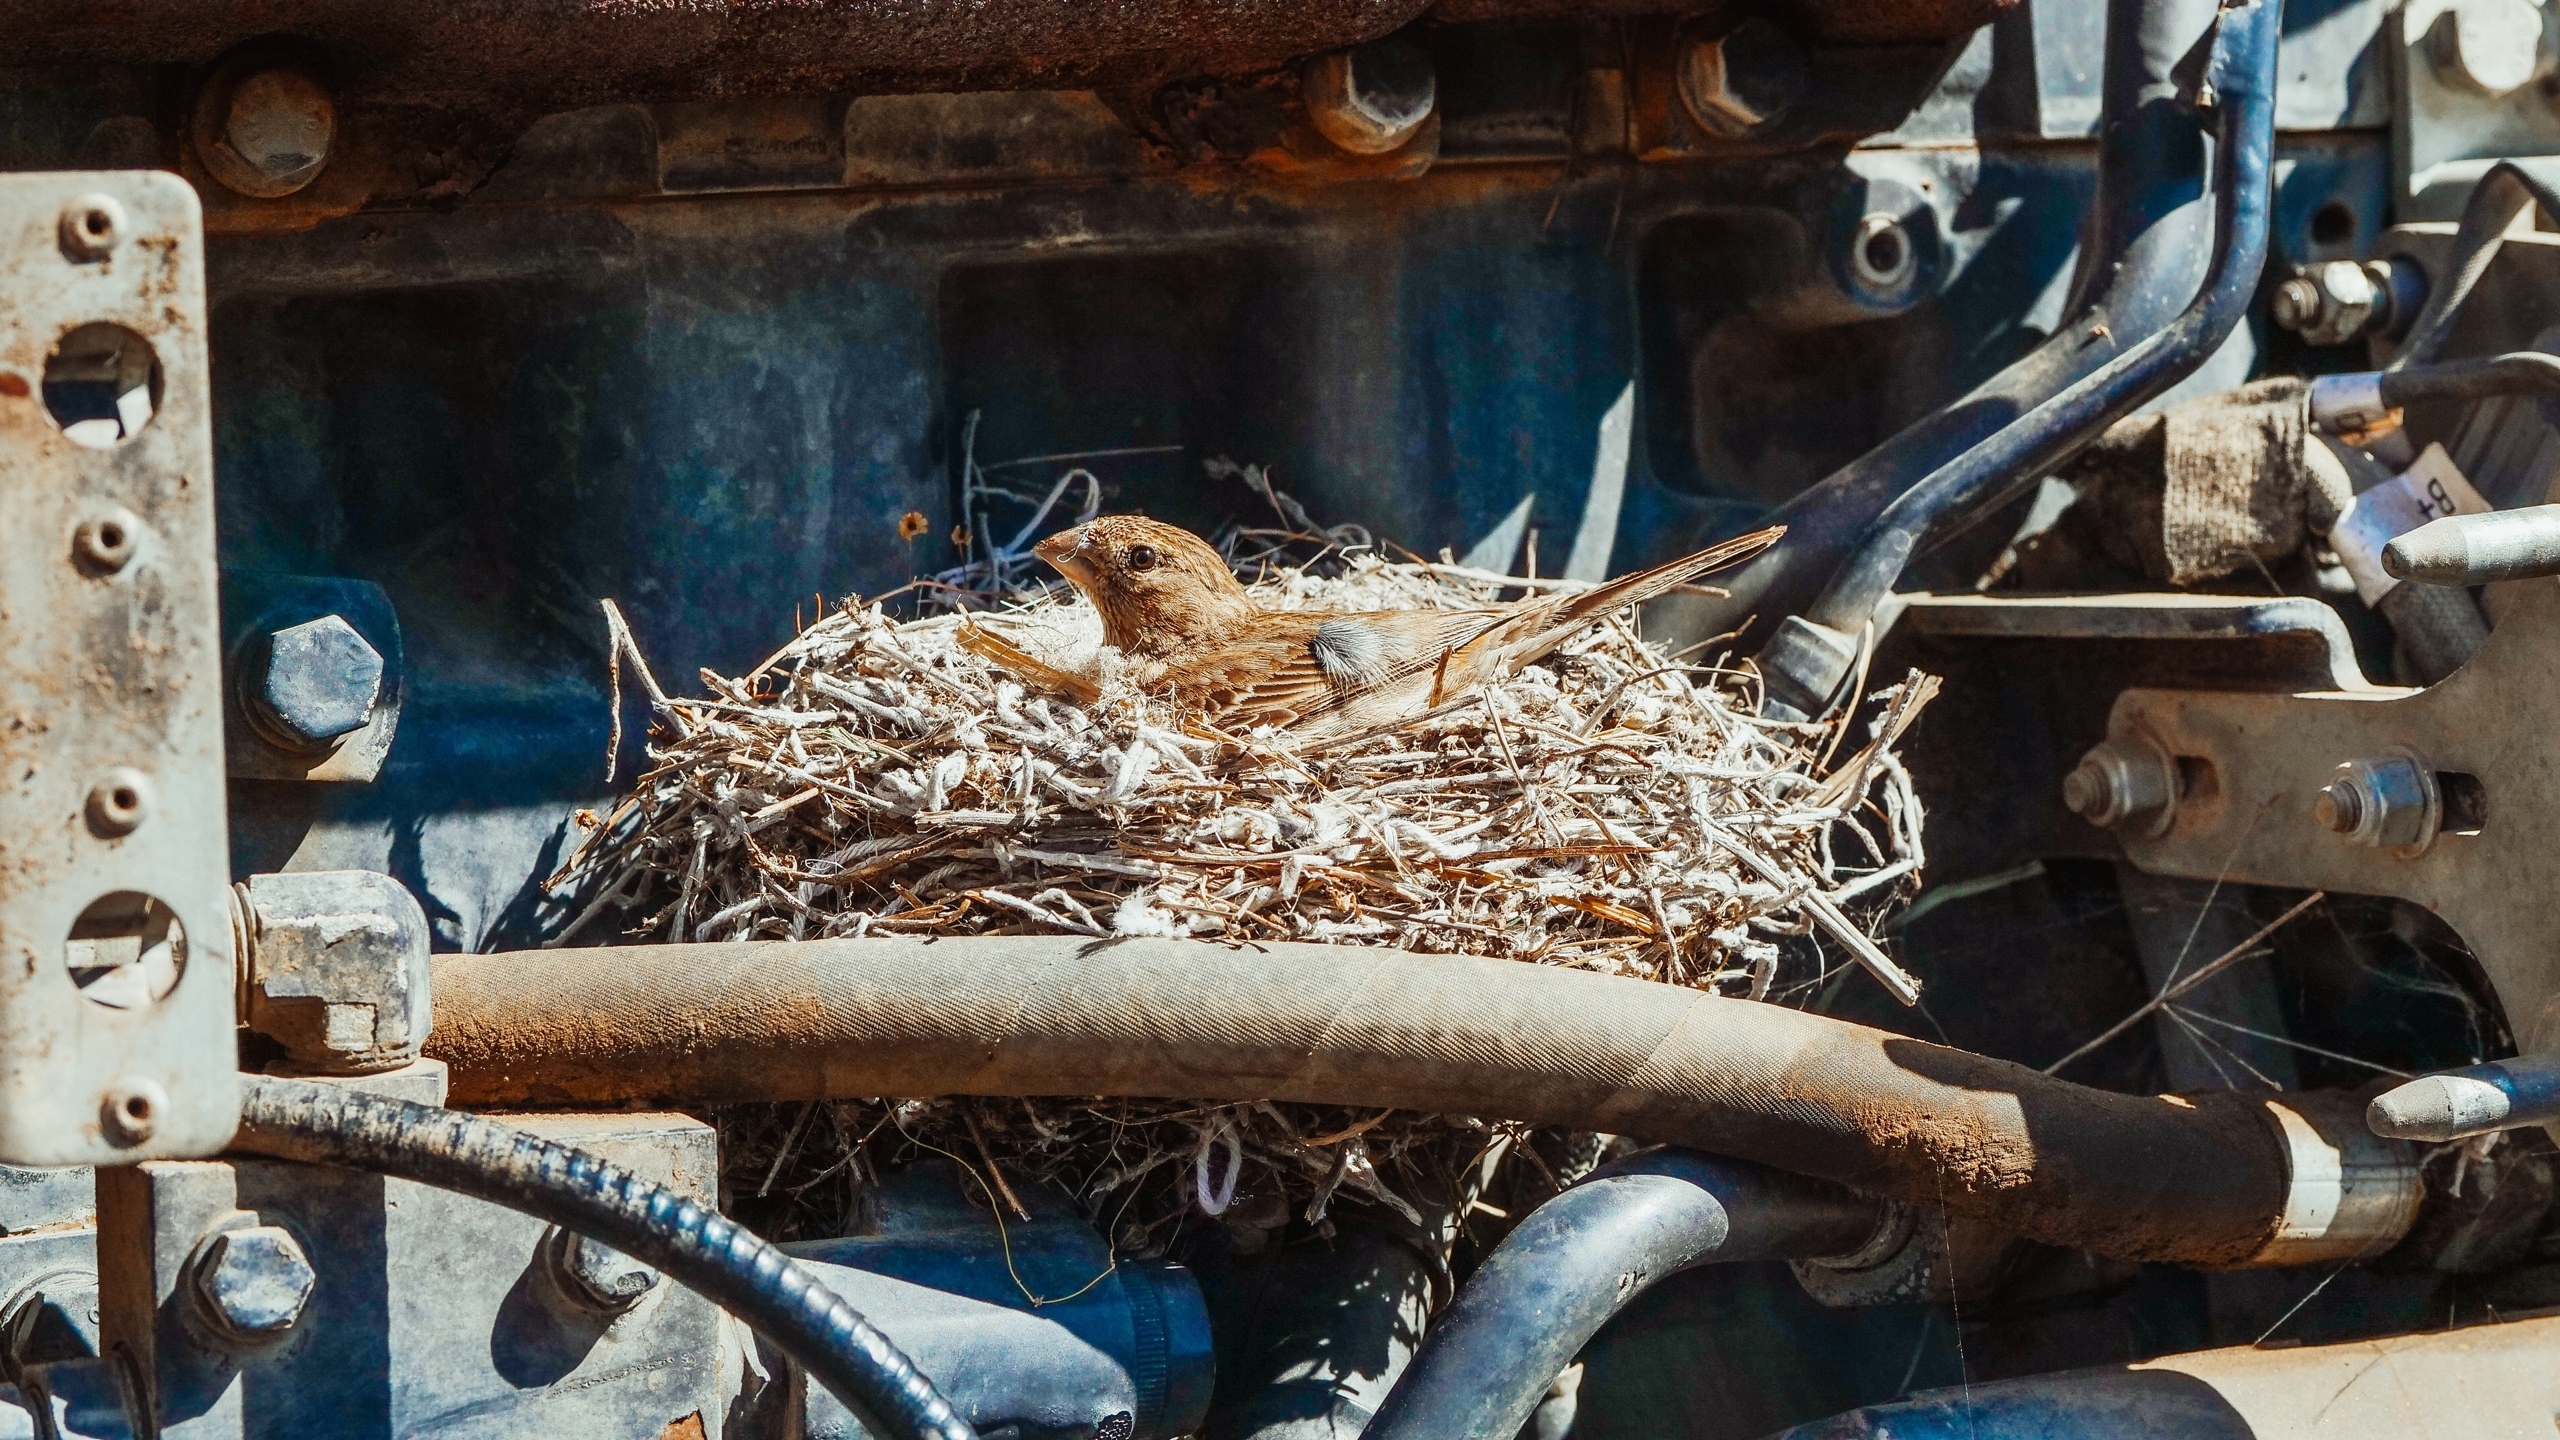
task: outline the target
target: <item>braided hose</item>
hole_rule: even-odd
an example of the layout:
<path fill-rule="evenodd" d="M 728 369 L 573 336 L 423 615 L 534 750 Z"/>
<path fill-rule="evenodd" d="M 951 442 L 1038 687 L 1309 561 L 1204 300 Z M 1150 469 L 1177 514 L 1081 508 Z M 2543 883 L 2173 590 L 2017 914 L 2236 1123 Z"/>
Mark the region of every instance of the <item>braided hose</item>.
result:
<path fill-rule="evenodd" d="M 481 1117 L 307 1081 L 243 1075 L 243 1109 L 236 1147 L 256 1153 L 395 1176 L 505 1206 L 610 1244 L 708 1297 L 769 1339 L 851 1409 L 871 1433 L 903 1440 L 976 1440 L 975 1431 L 893 1343 L 797 1261 L 719 1214 L 586 1152 Z"/>

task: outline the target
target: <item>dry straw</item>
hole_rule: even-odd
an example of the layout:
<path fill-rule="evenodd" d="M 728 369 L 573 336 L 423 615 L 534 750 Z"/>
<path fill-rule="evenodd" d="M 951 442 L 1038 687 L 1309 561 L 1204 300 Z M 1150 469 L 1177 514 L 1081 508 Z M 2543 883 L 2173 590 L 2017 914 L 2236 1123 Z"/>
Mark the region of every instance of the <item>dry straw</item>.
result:
<path fill-rule="evenodd" d="M 638 788 L 589 832 L 552 887 L 586 898 L 564 941 L 604 916 L 637 917 L 634 933 L 685 941 L 1036 933 L 1359 944 L 1563 965 L 1766 1000 L 1801 999 L 1843 965 L 1860 964 L 1906 1002 L 1917 990 L 1867 932 L 1915 883 L 1922 862 L 1920 806 L 1892 744 L 1936 688 L 1918 673 L 1877 693 L 1853 749 L 1846 717 L 1815 726 L 1761 720 L 1750 674 L 1669 657 L 1617 616 L 1514 677 L 1390 730 L 1304 744 L 1283 733 L 1222 734 L 1119 681 L 1087 604 L 1050 591 L 990 612 L 899 621 L 879 605 L 848 601 L 742 678 L 703 673 L 700 698 L 670 698 L 639 668 L 661 717 Z M 1323 1107 L 1045 1100 L 884 1102 L 785 1113 L 731 1138 L 763 1189 L 806 1192 L 833 1178 L 851 1208 L 880 1153 L 944 1152 L 984 1177 L 991 1204 L 1016 1208 L 1005 1172 L 1058 1186 L 1132 1244 L 1159 1244 L 1186 1212 L 1280 1214 L 1316 1223 L 1345 1200 L 1446 1242 L 1504 1158 L 1524 1156 L 1549 1184 L 1569 1180 L 1571 1144 L 1541 1160 L 1516 1130 L 1454 1117 L 1363 1115 Z M 1245 565 L 1265 606 L 1346 610 L 1480 606 L 1538 583 L 1333 547 L 1318 565 Z M 962 643 L 972 625 L 1100 687 L 1091 706 L 1042 693 Z M 616 657 L 640 655 L 615 613 Z"/>

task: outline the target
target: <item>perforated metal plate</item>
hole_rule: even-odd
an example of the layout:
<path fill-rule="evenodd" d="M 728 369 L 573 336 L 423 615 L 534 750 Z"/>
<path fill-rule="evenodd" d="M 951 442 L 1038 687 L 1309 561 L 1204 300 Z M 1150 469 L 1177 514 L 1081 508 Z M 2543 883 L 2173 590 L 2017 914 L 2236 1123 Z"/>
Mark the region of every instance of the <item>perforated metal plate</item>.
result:
<path fill-rule="evenodd" d="M 202 1156 L 221 1149 L 237 1125 L 235 981 L 228 907 L 215 551 L 200 205 L 184 181 L 159 172 L 0 175 L 0 1161 L 34 1166 Z"/>

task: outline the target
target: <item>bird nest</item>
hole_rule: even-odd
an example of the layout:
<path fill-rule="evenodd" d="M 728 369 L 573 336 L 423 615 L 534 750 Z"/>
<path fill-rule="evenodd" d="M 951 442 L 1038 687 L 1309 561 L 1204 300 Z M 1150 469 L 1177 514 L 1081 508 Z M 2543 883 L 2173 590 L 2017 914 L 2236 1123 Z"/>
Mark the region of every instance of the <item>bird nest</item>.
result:
<path fill-rule="evenodd" d="M 643 779 L 608 816 L 583 815 L 584 839 L 552 887 L 588 898 L 571 934 L 610 914 L 669 941 L 1042 934 L 1364 944 L 1566 966 L 1786 1004 L 1859 967 L 1908 1000 L 1917 989 L 1868 935 L 1922 867 L 1921 809 L 1893 745 L 1937 684 L 1916 672 L 1839 718 L 1811 726 L 1760 719 L 1753 675 L 1663 652 L 1625 614 L 1598 622 L 1543 661 L 1407 723 L 1310 742 L 1282 732 L 1224 733 L 1118 677 L 1090 606 L 1051 593 L 993 612 L 899 620 L 879 605 L 848 600 L 743 677 L 702 674 L 703 696 L 670 698 L 638 667 L 660 716 Z M 1355 1204 L 1444 1239 L 1507 1159 L 1564 1184 L 1591 1142 L 1453 1117 L 1367 1114 L 1307 1105 L 1213 1105 L 1151 1100 L 882 1100 L 731 1116 L 732 1185 L 783 1207 L 771 1228 L 822 1230 L 854 1220 L 868 1177 L 901 1157 L 936 1152 L 962 1161 L 996 1205 L 1023 1179 L 1065 1190 L 1124 1244 L 1159 1247 L 1189 1214 L 1253 1213 L 1322 1226 L 1332 1207 Z M 1346 610 L 1477 607 L 1565 581 L 1527 581 L 1357 551 L 1317 568 L 1268 566 L 1251 592 L 1265 607 Z M 1090 705 L 1039 692 L 968 644 L 974 626 L 1099 688 Z M 616 616 L 617 656 L 641 657 Z"/>

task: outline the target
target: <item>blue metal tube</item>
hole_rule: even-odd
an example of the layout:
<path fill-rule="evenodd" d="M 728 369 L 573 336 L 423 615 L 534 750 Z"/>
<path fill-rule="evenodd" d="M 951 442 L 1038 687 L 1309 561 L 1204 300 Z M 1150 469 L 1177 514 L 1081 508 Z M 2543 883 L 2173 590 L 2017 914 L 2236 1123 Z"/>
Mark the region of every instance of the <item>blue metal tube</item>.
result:
<path fill-rule="evenodd" d="M 1664 1149 L 1608 1168 L 1541 1205 L 1504 1238 L 1455 1299 L 1364 1433 L 1369 1440 L 1507 1440 L 1518 1433 L 1553 1383 L 1601 1326 L 1659 1280 L 1704 1263 L 1836 1255 L 1855 1249 L 1878 1229 L 1884 1206 L 1829 1183 L 1789 1175 L 1744 1161 Z"/>
<path fill-rule="evenodd" d="M 1761 658 L 1774 705 L 1804 716 L 1825 707 L 1845 672 L 1855 637 L 1916 552 L 1974 523 L 2059 466 L 2123 416 L 2167 390 L 2207 360 L 2243 319 L 2255 294 L 2267 251 L 2280 0 L 2254 0 L 2222 12 L 2207 77 L 2220 119 L 2215 156 L 2216 215 L 2209 272 L 2190 305 L 2170 324 L 1948 463 L 1886 507 L 1815 603 L 1785 628 Z M 1789 636 L 1808 627 L 1830 636 Z"/>
<path fill-rule="evenodd" d="M 870 1432 L 903 1440 L 977 1440 L 974 1430 L 891 1342 L 797 1261 L 720 1215 L 587 1153 L 463 1112 L 425 1106 L 308 1081 L 244 1075 L 239 1147 L 253 1152 L 397 1176 L 506 1206 L 613 1245 L 707 1296 L 767 1337 L 856 1413 Z"/>
<path fill-rule="evenodd" d="M 2191 109 L 2179 101 L 2178 65 L 2215 20 L 2216 0 L 2110 0 L 2108 19 L 2104 107 L 2096 194 L 2066 323 L 2028 354 L 1789 501 L 1771 519 L 1789 530 L 1784 540 L 1716 582 L 1728 599 L 1684 602 L 1683 621 L 1704 635 L 1760 617 L 1764 626 L 1807 605 L 1881 511 L 1899 495 L 2164 326 L 2192 294 L 2205 269 L 2203 239 L 2210 224 L 2200 142 Z"/>

